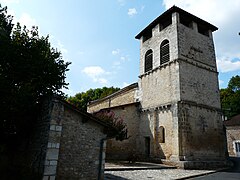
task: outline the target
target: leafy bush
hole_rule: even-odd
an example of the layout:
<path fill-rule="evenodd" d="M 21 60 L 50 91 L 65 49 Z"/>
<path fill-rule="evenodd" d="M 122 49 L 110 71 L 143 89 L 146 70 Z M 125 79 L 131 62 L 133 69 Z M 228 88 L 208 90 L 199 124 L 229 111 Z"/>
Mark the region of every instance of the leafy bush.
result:
<path fill-rule="evenodd" d="M 124 124 L 124 120 L 120 117 L 116 117 L 115 113 L 113 111 L 109 110 L 102 110 L 94 114 L 94 116 L 107 123 L 111 125 L 112 128 L 107 129 L 107 137 L 110 138 L 116 138 L 116 140 L 120 140 L 121 141 L 128 138 L 127 135 L 127 126 L 125 122 Z"/>

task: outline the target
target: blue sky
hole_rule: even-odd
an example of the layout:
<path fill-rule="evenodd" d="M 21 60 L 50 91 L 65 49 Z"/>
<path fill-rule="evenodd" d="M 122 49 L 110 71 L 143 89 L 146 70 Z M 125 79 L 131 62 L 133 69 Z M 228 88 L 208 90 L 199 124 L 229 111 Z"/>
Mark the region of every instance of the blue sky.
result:
<path fill-rule="evenodd" d="M 69 84 L 69 89 L 64 91 L 69 95 L 88 90 L 88 89 L 106 86 L 123 87 L 138 80 L 139 68 L 139 54 L 140 42 L 134 38 L 142 29 L 146 27 L 149 23 L 174 4 L 199 17 L 217 26 L 220 29 L 214 33 L 215 48 L 216 50 L 220 87 L 225 88 L 229 80 L 233 75 L 240 75 L 240 37 L 237 32 L 240 32 L 240 17 L 239 19 L 240 0 L 234 0 L 229 1 L 221 0 L 130 0 L 37 0 L 0 0 L 1 6 L 8 6 L 8 13 L 14 16 L 14 21 L 30 27 L 37 24 L 41 35 L 45 36 L 49 34 L 51 45 L 61 51 L 64 60 L 72 62 L 66 79 Z"/>

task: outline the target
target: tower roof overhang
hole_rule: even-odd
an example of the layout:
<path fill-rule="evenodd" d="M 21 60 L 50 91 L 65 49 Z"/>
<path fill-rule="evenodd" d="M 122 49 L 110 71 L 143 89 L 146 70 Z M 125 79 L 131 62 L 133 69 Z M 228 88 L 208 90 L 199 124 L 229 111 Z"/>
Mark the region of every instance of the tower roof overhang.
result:
<path fill-rule="evenodd" d="M 139 34 L 135 36 L 136 39 L 140 39 L 143 35 L 144 34 L 153 28 L 158 24 L 162 22 L 167 18 L 173 14 L 171 13 L 177 12 L 181 15 L 179 16 L 184 16 L 184 18 L 187 18 L 192 20 L 193 21 L 206 27 L 213 32 L 219 29 L 215 26 L 190 13 L 176 6 L 172 6 L 171 8 L 166 11 L 149 24 L 146 28 L 142 30 Z"/>

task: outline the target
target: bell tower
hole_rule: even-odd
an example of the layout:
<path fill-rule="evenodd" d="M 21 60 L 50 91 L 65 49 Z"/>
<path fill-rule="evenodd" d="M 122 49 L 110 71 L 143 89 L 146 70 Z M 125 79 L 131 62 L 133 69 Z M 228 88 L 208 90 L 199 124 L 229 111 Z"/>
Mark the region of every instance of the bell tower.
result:
<path fill-rule="evenodd" d="M 160 158 L 164 161 L 173 163 L 177 163 L 180 167 L 187 168 L 204 168 L 226 164 L 225 150 L 225 139 L 221 117 L 220 101 L 218 79 L 218 74 L 216 66 L 216 60 L 212 32 L 216 31 L 218 28 L 211 24 L 175 6 L 173 6 L 157 18 L 138 34 L 135 38 L 140 40 L 140 72 L 138 86 L 139 86 L 138 99 L 141 105 L 141 110 L 139 136 L 139 148 L 144 147 L 144 139 L 149 138 L 149 150 L 151 158 Z"/>

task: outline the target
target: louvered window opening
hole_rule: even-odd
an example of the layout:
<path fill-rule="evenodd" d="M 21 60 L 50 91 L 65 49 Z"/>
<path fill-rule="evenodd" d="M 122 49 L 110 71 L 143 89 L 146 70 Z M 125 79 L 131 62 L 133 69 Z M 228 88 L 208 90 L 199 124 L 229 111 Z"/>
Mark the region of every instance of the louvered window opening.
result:
<path fill-rule="evenodd" d="M 161 31 L 167 27 L 172 24 L 172 17 L 171 16 L 169 17 L 168 18 L 163 20 L 159 25 L 160 30 L 159 28 L 160 32 Z"/>
<path fill-rule="evenodd" d="M 161 57 L 160 55 L 161 59 L 160 57 L 160 63 L 161 65 L 169 61 L 170 60 L 169 49 L 169 41 L 164 41 L 161 46 Z"/>
<path fill-rule="evenodd" d="M 146 32 L 143 37 L 143 42 L 144 42 L 151 38 L 152 36 L 152 30 L 151 30 L 147 32 Z"/>
<path fill-rule="evenodd" d="M 153 55 L 152 50 L 150 50 L 146 53 L 145 58 L 145 72 L 147 72 L 151 70 L 152 70 L 153 65 L 152 67 L 153 61 Z"/>

